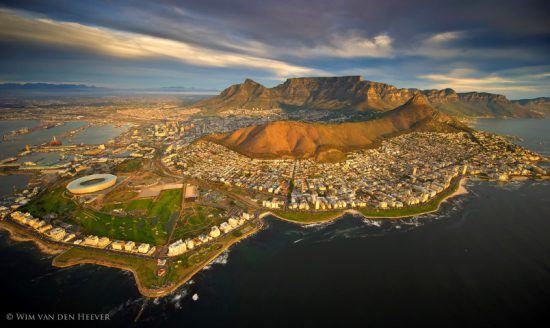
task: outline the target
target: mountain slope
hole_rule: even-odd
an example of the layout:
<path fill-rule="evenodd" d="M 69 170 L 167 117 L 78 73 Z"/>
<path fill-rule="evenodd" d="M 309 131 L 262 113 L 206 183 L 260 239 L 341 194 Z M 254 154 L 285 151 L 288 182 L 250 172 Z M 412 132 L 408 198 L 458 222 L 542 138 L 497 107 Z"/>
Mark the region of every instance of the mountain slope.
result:
<path fill-rule="evenodd" d="M 364 80 L 359 76 L 345 76 L 341 77 L 323 77 L 289 78 L 284 83 L 272 88 L 267 88 L 251 80 L 247 79 L 244 83 L 233 85 L 226 89 L 218 96 L 201 101 L 193 106 L 215 111 L 238 108 L 269 108 L 298 109 L 302 108 L 329 110 L 343 110 L 347 109 L 358 110 L 385 111 L 392 109 L 404 104 L 416 94 L 423 94 L 440 111 L 457 116 L 533 117 L 539 116 L 535 111 L 516 103 L 511 102 L 502 95 L 472 92 L 468 93 L 456 93 L 453 89 L 434 90 L 400 89 L 388 84 Z"/>
<path fill-rule="evenodd" d="M 540 98 L 513 100 L 512 102 L 527 108 L 532 111 L 538 112 L 544 115 L 550 115 L 550 97 L 538 97 Z"/>
<path fill-rule="evenodd" d="M 256 82 L 250 79 L 246 79 L 243 84 L 236 84 L 229 87 L 222 91 L 218 96 L 200 101 L 194 106 L 217 110 L 227 108 L 253 108 L 257 107 L 266 108 L 274 108 L 279 106 L 279 102 L 274 98 L 276 98 L 271 89 L 267 88 Z"/>
<path fill-rule="evenodd" d="M 247 156 L 257 158 L 313 158 L 319 161 L 339 160 L 344 158 L 346 152 L 371 146 L 382 138 L 402 133 L 418 131 L 455 132 L 464 131 L 468 129 L 450 117 L 433 109 L 423 95 L 418 94 L 410 99 L 406 104 L 394 110 L 386 112 L 376 119 L 368 121 L 338 124 L 328 124 L 308 123 L 292 121 L 280 121 L 244 128 L 230 133 L 214 135 L 207 137 L 208 140 L 218 143 Z"/>

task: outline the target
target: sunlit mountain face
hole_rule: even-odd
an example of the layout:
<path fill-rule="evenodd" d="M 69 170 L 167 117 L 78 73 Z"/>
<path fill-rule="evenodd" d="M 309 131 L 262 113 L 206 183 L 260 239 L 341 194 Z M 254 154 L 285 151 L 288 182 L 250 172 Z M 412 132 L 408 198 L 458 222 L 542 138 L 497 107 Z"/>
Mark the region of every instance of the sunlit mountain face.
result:
<path fill-rule="evenodd" d="M 1 0 L 0 5 L 0 82 L 40 82 L 86 84 L 101 87 L 143 88 L 180 86 L 221 90 L 226 86 L 251 78 L 271 88 L 290 77 L 360 75 L 368 80 L 388 83 L 401 88 L 438 89 L 451 88 L 458 92 L 478 91 L 502 94 L 512 99 L 546 96 L 550 83 L 548 4 L 543 1 L 482 1 L 473 3 L 460 1 L 299 1 L 285 2 L 270 0 L 259 3 L 251 1 L 166 1 L 159 3 L 144 1 L 122 2 L 100 1 L 54 2 Z"/>

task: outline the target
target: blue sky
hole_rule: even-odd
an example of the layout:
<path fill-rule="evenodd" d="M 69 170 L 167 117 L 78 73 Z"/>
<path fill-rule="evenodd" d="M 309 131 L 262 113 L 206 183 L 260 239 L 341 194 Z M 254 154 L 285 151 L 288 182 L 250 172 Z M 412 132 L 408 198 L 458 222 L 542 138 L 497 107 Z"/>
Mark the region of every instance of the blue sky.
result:
<path fill-rule="evenodd" d="M 268 86 L 274 86 L 288 77 L 308 76 L 362 75 L 365 79 L 389 83 L 398 87 L 435 88 L 450 87 L 458 91 L 483 91 L 504 94 L 511 98 L 526 98 L 550 95 L 550 6 L 547 1 L 429 1 L 425 0 L 289 1 L 276 0 L 248 1 L 237 0 L 203 1 L 8 1 L 0 0 L 0 82 L 19 82 L 86 83 L 101 86 L 146 88 L 151 87 L 180 86 L 217 89 L 251 78 Z"/>

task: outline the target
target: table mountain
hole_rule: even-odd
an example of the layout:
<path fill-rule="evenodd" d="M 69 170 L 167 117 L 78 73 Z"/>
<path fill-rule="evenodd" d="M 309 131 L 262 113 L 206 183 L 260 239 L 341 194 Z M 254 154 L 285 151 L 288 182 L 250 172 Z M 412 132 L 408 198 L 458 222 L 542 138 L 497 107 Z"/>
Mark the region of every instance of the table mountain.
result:
<path fill-rule="evenodd" d="M 423 90 L 403 88 L 399 89 L 389 84 L 364 80 L 359 76 L 344 76 L 342 77 L 317 77 L 291 78 L 276 87 L 268 88 L 258 83 L 248 79 L 242 84 L 233 85 L 223 91 L 220 95 L 198 102 L 193 106 L 216 112 L 228 109 L 243 108 L 262 108 L 266 109 L 277 108 L 287 109 L 354 110 L 387 111 L 404 104 L 416 94 L 422 94 L 427 97 L 434 107 L 445 113 L 457 116 L 516 117 L 537 117 L 541 114 L 518 103 L 509 101 L 505 96 L 496 94 L 472 92 L 464 93 L 456 93 L 453 89 L 433 90 Z"/>

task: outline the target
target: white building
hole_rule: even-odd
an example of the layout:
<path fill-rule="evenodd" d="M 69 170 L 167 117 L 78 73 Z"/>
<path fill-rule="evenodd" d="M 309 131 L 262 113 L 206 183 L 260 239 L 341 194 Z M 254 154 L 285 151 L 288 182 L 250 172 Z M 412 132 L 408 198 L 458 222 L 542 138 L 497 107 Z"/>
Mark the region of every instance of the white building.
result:
<path fill-rule="evenodd" d="M 187 247 L 185 242 L 181 239 L 180 239 L 175 242 L 169 245 L 168 252 L 168 256 L 176 256 L 186 252 L 187 251 Z"/>

